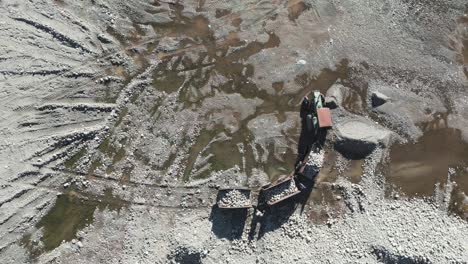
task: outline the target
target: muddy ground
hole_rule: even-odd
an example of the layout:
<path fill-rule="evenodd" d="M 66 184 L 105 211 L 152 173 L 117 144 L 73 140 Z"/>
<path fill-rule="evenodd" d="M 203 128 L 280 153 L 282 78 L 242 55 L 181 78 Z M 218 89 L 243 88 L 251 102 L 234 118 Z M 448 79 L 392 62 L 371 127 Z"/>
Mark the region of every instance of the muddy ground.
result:
<path fill-rule="evenodd" d="M 0 195 L 0 263 L 468 263 L 468 4 L 462 0 L 441 1 L 421 0 L 361 0 L 183 1 L 47 0 L 35 1 L 1 0 L 0 5 Z M 321 91 L 331 103 L 334 125 L 328 132 L 323 150 L 315 155 L 324 155 L 320 172 L 301 194 L 267 209 L 220 209 L 215 205 L 219 187 L 251 187 L 255 199 L 259 187 L 292 172 L 304 138 L 299 111 L 302 98 L 315 90 Z"/>

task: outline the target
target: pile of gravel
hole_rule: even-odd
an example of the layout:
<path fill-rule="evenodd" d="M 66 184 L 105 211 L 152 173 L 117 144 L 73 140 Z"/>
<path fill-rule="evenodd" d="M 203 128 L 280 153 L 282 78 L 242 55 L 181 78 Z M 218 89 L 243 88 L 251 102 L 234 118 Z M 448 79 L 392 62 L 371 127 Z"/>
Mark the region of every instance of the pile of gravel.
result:
<path fill-rule="evenodd" d="M 270 189 L 265 192 L 266 200 L 269 204 L 274 203 L 286 197 L 287 196 L 292 194 L 298 191 L 294 181 L 292 180 L 287 183 L 284 183 L 274 187 Z"/>
<path fill-rule="evenodd" d="M 324 150 L 320 150 L 319 152 L 310 152 L 308 159 L 306 163 L 308 165 L 314 166 L 318 168 L 321 168 L 323 164 L 324 158 Z"/>
<path fill-rule="evenodd" d="M 238 190 L 233 190 L 226 192 L 224 196 L 220 199 L 219 204 L 220 207 L 241 207 L 250 206 L 251 204 L 249 192 L 243 192 Z"/>

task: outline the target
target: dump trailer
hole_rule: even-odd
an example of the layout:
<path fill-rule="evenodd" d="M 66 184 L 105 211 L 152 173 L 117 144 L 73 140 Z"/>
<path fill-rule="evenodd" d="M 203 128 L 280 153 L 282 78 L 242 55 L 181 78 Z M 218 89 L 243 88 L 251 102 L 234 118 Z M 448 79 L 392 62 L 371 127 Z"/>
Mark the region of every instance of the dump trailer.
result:
<path fill-rule="evenodd" d="M 282 177 L 273 183 L 266 185 L 261 188 L 260 194 L 263 200 L 267 205 L 271 206 L 290 198 L 300 193 L 300 191 L 297 187 L 295 178 L 294 174 Z"/>

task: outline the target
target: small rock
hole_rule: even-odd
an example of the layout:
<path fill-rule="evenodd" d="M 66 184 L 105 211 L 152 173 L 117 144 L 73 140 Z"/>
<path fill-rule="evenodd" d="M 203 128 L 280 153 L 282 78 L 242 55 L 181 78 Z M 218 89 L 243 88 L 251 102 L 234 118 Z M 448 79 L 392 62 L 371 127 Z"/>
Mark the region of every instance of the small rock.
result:
<path fill-rule="evenodd" d="M 301 59 L 299 60 L 298 60 L 296 64 L 300 65 L 304 65 L 307 64 L 307 61 L 306 61 L 302 59 Z"/>

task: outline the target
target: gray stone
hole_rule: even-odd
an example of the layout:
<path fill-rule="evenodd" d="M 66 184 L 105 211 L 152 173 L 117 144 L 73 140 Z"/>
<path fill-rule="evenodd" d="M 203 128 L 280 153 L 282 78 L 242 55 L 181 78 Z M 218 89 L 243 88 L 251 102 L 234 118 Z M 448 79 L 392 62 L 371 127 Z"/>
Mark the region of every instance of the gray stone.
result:
<path fill-rule="evenodd" d="M 438 96 L 431 94 L 424 97 L 410 91 L 410 87 L 401 87 L 396 89 L 392 86 L 384 85 L 371 84 L 370 89 L 374 91 L 371 95 L 371 105 L 380 118 L 386 125 L 406 139 L 415 140 L 421 136 L 422 132 L 418 125 L 428 124 L 434 121 L 436 116 L 442 116 L 446 114 L 447 110 L 440 98 Z"/>

